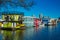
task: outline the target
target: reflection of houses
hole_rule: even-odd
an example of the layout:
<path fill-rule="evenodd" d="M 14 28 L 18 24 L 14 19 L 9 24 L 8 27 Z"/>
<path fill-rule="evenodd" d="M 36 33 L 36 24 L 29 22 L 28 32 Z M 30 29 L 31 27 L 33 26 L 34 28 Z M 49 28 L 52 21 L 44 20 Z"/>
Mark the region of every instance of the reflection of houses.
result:
<path fill-rule="evenodd" d="M 30 27 L 34 26 L 34 19 L 37 17 L 31 16 L 24 16 L 24 22 L 22 23 L 24 23 L 26 27 Z"/>
<path fill-rule="evenodd" d="M 3 23 L 3 27 L 8 27 L 6 28 L 14 27 L 18 27 L 20 23 L 21 25 L 23 21 L 23 18 L 22 18 L 24 15 L 23 11 L 22 13 L 13 13 L 5 12 L 3 13 L 2 14 L 2 20 L 4 20 Z"/>

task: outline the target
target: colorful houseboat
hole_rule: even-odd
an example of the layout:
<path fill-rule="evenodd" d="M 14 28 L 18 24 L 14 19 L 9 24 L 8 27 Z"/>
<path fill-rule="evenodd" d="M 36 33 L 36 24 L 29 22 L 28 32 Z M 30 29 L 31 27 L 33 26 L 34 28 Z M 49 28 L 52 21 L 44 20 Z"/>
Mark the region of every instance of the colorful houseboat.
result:
<path fill-rule="evenodd" d="M 16 28 L 17 29 L 24 28 L 23 20 L 24 21 L 23 19 L 24 15 L 24 13 L 23 12 L 19 13 L 13 13 L 7 12 L 3 12 L 2 15 L 2 20 L 4 21 L 0 21 L 1 27 L 1 28 L 6 29 L 14 28 L 12 29 Z M 2 27 L 2 25 L 3 25 L 3 26 Z"/>

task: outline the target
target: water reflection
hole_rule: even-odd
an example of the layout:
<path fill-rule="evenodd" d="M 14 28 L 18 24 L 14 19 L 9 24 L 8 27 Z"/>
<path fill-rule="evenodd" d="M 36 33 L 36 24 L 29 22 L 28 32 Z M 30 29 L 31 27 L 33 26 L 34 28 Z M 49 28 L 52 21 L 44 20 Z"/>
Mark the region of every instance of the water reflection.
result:
<path fill-rule="evenodd" d="M 0 40 L 27 40 L 28 39 L 29 40 L 32 36 L 34 33 L 34 28 L 29 28 L 25 30 L 20 30 L 12 31 L 0 30 Z M 1 39 L 1 37 L 2 37 L 2 38 Z"/>
<path fill-rule="evenodd" d="M 55 26 L 49 26 L 48 28 L 48 26 L 41 28 L 37 28 L 37 29 L 33 27 L 29 28 L 28 28 L 25 30 L 20 30 L 12 31 L 0 30 L 0 40 L 59 40 L 60 38 L 60 23 Z"/>

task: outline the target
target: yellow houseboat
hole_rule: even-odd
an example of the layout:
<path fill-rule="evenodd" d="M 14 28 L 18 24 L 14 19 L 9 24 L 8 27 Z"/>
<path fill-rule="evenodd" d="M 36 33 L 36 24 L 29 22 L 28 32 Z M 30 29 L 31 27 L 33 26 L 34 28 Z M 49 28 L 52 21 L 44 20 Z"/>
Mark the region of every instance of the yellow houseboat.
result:
<path fill-rule="evenodd" d="M 23 28 L 21 29 L 25 28 L 25 25 L 23 23 L 24 20 L 23 19 L 24 13 L 23 12 L 19 13 L 13 13 L 7 12 L 3 12 L 2 15 L 2 20 L 3 20 L 5 21 L 1 21 L 0 24 L 1 28 L 8 29 L 12 29 L 10 28 L 15 29 L 20 29 Z M 2 25 L 3 25 L 3 26 L 2 27 Z"/>

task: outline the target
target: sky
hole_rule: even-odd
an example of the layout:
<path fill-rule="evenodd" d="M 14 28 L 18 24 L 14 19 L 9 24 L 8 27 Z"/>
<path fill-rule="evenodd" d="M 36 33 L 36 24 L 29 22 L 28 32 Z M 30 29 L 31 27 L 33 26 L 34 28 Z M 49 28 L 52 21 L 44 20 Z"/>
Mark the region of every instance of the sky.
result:
<path fill-rule="evenodd" d="M 50 16 L 51 18 L 55 18 L 60 17 L 60 0 L 34 0 L 35 4 L 36 5 L 32 6 L 29 10 L 27 10 L 22 7 L 17 6 L 19 7 L 15 7 L 11 8 L 7 2 L 7 8 L 9 8 L 7 12 L 10 11 L 10 12 L 14 10 L 15 11 L 20 12 L 24 12 L 25 16 L 32 16 L 34 14 L 37 18 L 41 12 L 44 16 Z M 3 7 L 5 6 L 1 7 L 0 8 L 0 12 L 3 12 L 7 10 L 6 8 Z M 30 1 L 32 0 L 27 0 Z M 0 13 L 0 15 L 1 15 L 1 14 Z"/>

